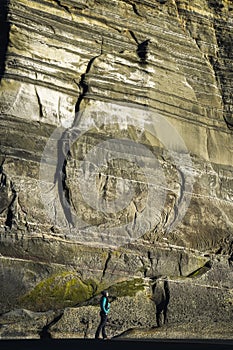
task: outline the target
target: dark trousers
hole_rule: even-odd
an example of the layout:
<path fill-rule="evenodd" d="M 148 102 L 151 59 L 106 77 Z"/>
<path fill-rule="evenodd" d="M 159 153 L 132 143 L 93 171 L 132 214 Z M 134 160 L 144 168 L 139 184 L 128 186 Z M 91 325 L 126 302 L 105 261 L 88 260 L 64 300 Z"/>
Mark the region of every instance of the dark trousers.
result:
<path fill-rule="evenodd" d="M 101 330 L 102 330 L 102 334 L 103 338 L 106 338 L 107 337 L 105 329 L 106 323 L 108 318 L 107 314 L 106 314 L 101 311 L 100 314 L 101 319 L 98 327 L 96 331 L 95 338 L 99 338 Z"/>

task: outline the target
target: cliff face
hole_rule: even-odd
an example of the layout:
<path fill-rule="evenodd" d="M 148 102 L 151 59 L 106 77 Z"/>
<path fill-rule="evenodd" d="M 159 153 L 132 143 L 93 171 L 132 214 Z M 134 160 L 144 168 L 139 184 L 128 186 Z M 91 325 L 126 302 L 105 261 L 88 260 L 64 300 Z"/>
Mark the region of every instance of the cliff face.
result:
<path fill-rule="evenodd" d="M 109 288 L 112 295 L 112 334 L 125 331 L 129 328 L 148 327 L 167 321 L 169 326 L 181 324 L 181 333 L 192 329 L 193 320 L 201 326 L 193 331 L 201 335 L 202 323 L 210 325 L 204 336 L 230 336 L 226 329 L 232 317 L 233 255 L 232 247 L 233 237 L 232 204 L 233 194 L 232 131 L 233 124 L 232 73 L 233 40 L 232 17 L 233 6 L 231 1 L 190 0 L 132 1 L 10 0 L 1 2 L 2 39 L 0 101 L 1 144 L 0 149 L 0 181 L 1 286 L 0 299 L 4 329 L 1 337 L 17 336 L 39 336 L 39 330 L 49 330 L 54 337 L 77 335 L 87 337 L 93 336 L 98 318 L 97 297 L 102 288 Z M 210 326 L 214 320 L 219 326 L 218 333 Z M 126 321 L 121 314 L 122 304 L 127 313 Z M 32 319 L 38 324 L 34 329 L 31 325 Z M 184 330 L 182 325 L 189 322 L 190 326 Z M 10 311 L 22 308 L 30 311 Z"/>

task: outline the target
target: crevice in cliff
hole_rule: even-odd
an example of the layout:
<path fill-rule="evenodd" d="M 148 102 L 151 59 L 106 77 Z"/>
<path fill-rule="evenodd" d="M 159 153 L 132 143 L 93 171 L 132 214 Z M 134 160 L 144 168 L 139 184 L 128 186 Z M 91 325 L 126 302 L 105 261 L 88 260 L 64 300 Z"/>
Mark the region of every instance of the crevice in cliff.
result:
<path fill-rule="evenodd" d="M 104 279 L 108 266 L 108 264 L 111 258 L 111 252 L 108 252 L 108 255 L 106 259 L 102 275 L 100 283 L 101 281 L 102 283 L 103 278 Z"/>
<path fill-rule="evenodd" d="M 0 169 L 0 176 L 1 174 L 0 181 L 0 190 L 4 192 L 5 192 L 5 202 L 2 197 L 2 206 L 0 206 L 1 212 L 6 211 L 5 229 L 10 229 L 12 228 L 14 223 L 15 223 L 15 206 L 17 198 L 17 191 L 16 191 L 13 183 L 12 180 L 8 179 L 8 177 L 6 173 L 5 173 L 3 169 L 3 165 L 5 161 L 5 159 L 4 159 L 1 164 Z"/>
<path fill-rule="evenodd" d="M 0 37 L 1 46 L 0 55 L 0 82 L 3 76 L 4 76 L 5 68 L 6 55 L 9 42 L 9 39 L 10 25 L 7 19 L 8 15 L 8 12 L 9 0 L 1 0 L 0 5 L 0 28 L 1 26 Z"/>
<path fill-rule="evenodd" d="M 169 231 L 172 226 L 176 221 L 179 214 L 179 208 L 178 203 L 177 196 L 175 193 L 171 192 L 172 193 L 167 194 L 166 207 L 166 212 L 164 212 L 163 217 L 164 215 L 163 222 L 164 232 L 169 232 Z"/>
<path fill-rule="evenodd" d="M 207 261 L 203 266 L 197 269 L 185 277 L 191 277 L 191 278 L 195 277 L 199 277 L 207 272 L 211 269 L 212 265 L 211 261 Z"/>
<path fill-rule="evenodd" d="M 147 252 L 147 256 L 146 263 L 143 258 L 140 259 L 142 263 L 144 271 L 143 270 L 144 278 L 153 276 L 154 279 L 157 274 L 158 276 L 158 273 L 156 271 L 156 270 L 158 263 L 159 259 L 155 256 L 156 257 L 153 257 L 151 252 L 149 249 Z"/>
<path fill-rule="evenodd" d="M 134 3 L 131 4 L 134 12 L 137 16 L 142 17 L 144 16 L 142 15 L 141 15 L 136 4 Z"/>
<path fill-rule="evenodd" d="M 129 32 L 131 36 L 136 43 L 138 46 L 139 44 L 139 42 L 135 34 L 132 30 L 129 30 Z"/>
<path fill-rule="evenodd" d="M 40 339 L 47 339 L 52 338 L 50 331 L 50 327 L 57 323 L 62 317 L 64 313 L 64 311 L 63 311 L 53 319 L 49 324 L 45 325 L 39 333 Z"/>
<path fill-rule="evenodd" d="M 41 102 L 41 100 L 36 87 L 35 86 L 35 91 L 38 103 L 39 109 L 39 118 L 43 118 L 44 117 L 43 112 L 43 106 Z"/>
<path fill-rule="evenodd" d="M 148 259 L 150 263 L 150 267 L 152 270 L 153 266 L 153 259 L 150 251 L 147 252 Z"/>
<path fill-rule="evenodd" d="M 1 188 L 6 186 L 6 175 L 3 170 L 3 168 L 6 158 L 6 157 L 5 155 L 1 162 L 0 167 L 0 174 L 2 175 L 0 181 L 0 190 Z"/>
<path fill-rule="evenodd" d="M 181 252 L 180 257 L 178 263 L 179 275 L 182 276 L 182 261 L 183 257 Z"/>
<path fill-rule="evenodd" d="M 228 263 L 229 267 L 233 267 L 233 251 L 230 255 L 230 257 L 228 259 Z"/>
<path fill-rule="evenodd" d="M 61 138 L 58 142 L 58 163 L 56 172 L 55 177 L 55 181 L 58 181 L 58 185 L 61 204 L 65 215 L 67 222 L 74 227 L 74 223 L 73 216 L 71 208 L 73 207 L 72 200 L 69 187 L 67 184 L 67 173 L 66 169 L 69 156 L 71 158 L 70 147 L 76 134 L 72 132 L 72 128 L 78 125 L 79 119 L 80 105 L 82 101 L 86 95 L 88 91 L 88 84 L 86 80 L 86 76 L 90 71 L 95 60 L 102 55 L 103 39 L 102 40 L 100 50 L 100 54 L 90 59 L 87 65 L 85 73 L 82 74 L 78 85 L 80 89 L 80 93 L 75 106 L 75 117 L 74 122 L 72 127 L 64 132 Z"/>
<path fill-rule="evenodd" d="M 63 9 L 70 14 L 71 14 L 70 10 L 69 9 L 66 5 L 62 4 L 63 3 L 59 0 L 53 0 L 59 7 Z"/>
<path fill-rule="evenodd" d="M 7 213 L 7 217 L 5 223 L 6 228 L 7 228 L 11 229 L 13 227 L 14 221 L 14 216 L 13 203 L 14 203 L 16 198 L 16 194 L 15 194 L 11 203 L 8 209 Z"/>
<path fill-rule="evenodd" d="M 108 174 L 105 179 L 105 180 L 102 190 L 102 196 L 103 200 L 107 200 L 107 195 L 108 183 L 109 179 Z"/>
<path fill-rule="evenodd" d="M 179 176 L 179 191 L 177 194 L 173 192 L 169 195 L 170 199 L 169 200 L 170 204 L 168 204 L 170 211 L 165 214 L 164 219 L 164 224 L 163 224 L 167 231 L 174 225 L 176 221 L 180 218 L 182 219 L 183 208 L 185 204 L 185 194 L 189 193 L 190 192 L 188 188 L 190 186 L 188 178 L 188 175 L 186 178 L 185 171 L 180 168 L 176 167 L 176 170 Z"/>
<path fill-rule="evenodd" d="M 186 23 L 183 18 L 180 12 L 179 5 L 178 7 L 179 1 L 175 0 L 172 0 L 175 8 L 176 9 L 177 19 L 180 24 L 181 28 L 185 31 L 187 31 L 186 27 Z"/>
<path fill-rule="evenodd" d="M 69 223 L 74 226 L 74 224 L 71 209 L 72 199 L 71 201 L 70 190 L 67 184 L 67 174 L 66 170 L 67 162 L 68 158 L 71 156 L 70 151 L 70 146 L 72 142 L 72 136 L 69 129 L 68 131 L 65 131 L 58 143 L 58 161 L 60 158 L 63 163 L 59 162 L 57 169 L 56 176 L 60 178 L 59 185 L 59 192 L 61 201 L 66 218 Z M 102 49 L 103 41 L 102 42 L 101 49 L 101 53 L 90 60 L 87 65 L 85 73 L 81 75 L 81 78 L 78 84 L 81 92 L 76 103 L 75 108 L 76 117 L 74 121 L 74 127 L 78 122 L 78 117 L 79 117 L 78 113 L 80 110 L 80 105 L 83 99 L 88 91 L 88 85 L 85 79 L 92 66 L 95 59 L 99 57 L 102 53 Z"/>
<path fill-rule="evenodd" d="M 103 37 L 102 40 L 100 51 L 100 54 L 90 59 L 90 60 L 87 65 L 86 70 L 81 76 L 81 78 L 78 84 L 79 87 L 81 92 L 76 103 L 75 108 L 75 113 L 78 113 L 80 109 L 80 105 L 83 99 L 87 93 L 88 91 L 88 84 L 86 80 L 86 76 L 90 71 L 92 67 L 95 60 L 100 57 L 103 53 Z"/>
<path fill-rule="evenodd" d="M 56 177 L 55 181 L 59 180 L 58 181 L 58 190 L 62 207 L 66 218 L 69 224 L 73 225 L 74 227 L 74 223 L 71 210 L 71 205 L 70 190 L 68 186 L 67 185 L 67 171 L 66 173 L 67 160 L 70 155 L 70 141 L 71 143 L 69 132 L 65 131 L 62 136 L 60 140 L 58 142 L 58 163 L 55 177 Z"/>

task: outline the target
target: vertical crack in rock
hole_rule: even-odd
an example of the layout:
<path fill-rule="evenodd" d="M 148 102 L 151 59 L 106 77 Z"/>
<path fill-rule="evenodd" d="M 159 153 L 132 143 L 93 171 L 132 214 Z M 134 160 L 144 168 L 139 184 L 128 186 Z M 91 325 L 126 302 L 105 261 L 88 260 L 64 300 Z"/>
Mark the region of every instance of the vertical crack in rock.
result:
<path fill-rule="evenodd" d="M 131 4 L 134 12 L 137 16 L 142 17 L 144 16 L 142 15 L 141 15 L 136 4 L 134 3 Z"/>
<path fill-rule="evenodd" d="M 49 324 L 45 325 L 39 333 L 40 339 L 45 339 L 52 338 L 51 334 L 49 328 L 50 330 L 50 327 L 57 323 L 62 317 L 64 313 L 64 311 L 63 311 L 53 319 Z"/>
<path fill-rule="evenodd" d="M 157 271 L 159 260 L 160 259 L 158 255 L 155 255 L 153 256 L 151 251 L 149 249 L 147 252 L 147 257 L 145 260 L 145 262 L 143 258 L 141 258 L 141 259 L 144 270 L 144 277 L 149 277 L 155 279 L 157 278 L 158 274 L 158 269 Z"/>
<path fill-rule="evenodd" d="M 58 163 L 56 172 L 55 177 L 55 183 L 59 177 L 60 181 L 58 181 L 60 199 L 66 219 L 67 219 L 68 223 L 74 226 L 74 223 L 70 206 L 72 205 L 69 186 L 68 188 L 67 183 L 67 173 L 66 171 L 67 161 L 71 155 L 70 152 L 70 147 L 72 143 L 72 128 L 64 132 L 61 138 L 58 142 Z M 81 75 L 80 81 L 78 85 L 79 85 L 81 92 L 76 103 L 75 109 L 75 113 L 79 113 L 81 102 L 86 94 L 88 90 L 88 85 L 86 82 L 85 77 L 90 70 L 95 59 L 99 57 L 102 53 L 103 40 L 102 39 L 100 54 L 94 57 L 88 62 L 85 73 Z M 74 128 L 78 122 L 75 118 L 74 124 Z"/>
<path fill-rule="evenodd" d="M 229 267 L 233 267 L 233 252 L 230 252 L 230 255 L 228 259 L 228 263 Z M 229 249 L 232 249 L 232 245 L 233 245 L 231 242 L 231 248 Z"/>
<path fill-rule="evenodd" d="M 102 196 L 103 200 L 106 200 L 107 198 L 107 193 L 108 185 L 109 177 L 108 174 L 105 178 L 105 180 L 102 190 Z"/>
<path fill-rule="evenodd" d="M 206 151 L 208 155 L 208 156 L 210 160 L 210 157 L 212 149 L 210 141 L 211 140 L 210 133 L 209 129 L 207 128 L 205 129 L 206 133 Z"/>
<path fill-rule="evenodd" d="M 13 227 L 15 215 L 14 204 L 16 200 L 17 196 L 17 194 L 12 183 L 13 182 L 10 182 L 11 186 L 11 190 L 13 195 L 13 198 L 8 208 L 7 217 L 5 222 L 6 228 L 7 226 L 10 230 Z"/>
<path fill-rule="evenodd" d="M 145 264 L 143 259 L 142 262 L 143 260 L 144 272 L 144 277 L 147 277 L 155 274 L 156 272 L 156 268 L 158 264 L 158 258 L 152 256 L 152 255 L 151 251 L 148 251 L 147 254 L 147 263 Z M 156 263 L 155 261 L 156 259 Z"/>
<path fill-rule="evenodd" d="M 9 37 L 10 25 L 7 19 L 8 15 L 8 12 L 9 0 L 1 0 L 0 3 L 0 29 L 1 27 L 0 36 L 1 47 L 0 52 L 0 82 L 5 72 L 5 64 L 7 49 L 9 41 Z"/>
<path fill-rule="evenodd" d="M 145 262 L 142 256 L 139 256 L 139 259 L 143 268 L 143 277 L 146 278 L 147 277 L 148 269 L 149 268 L 150 270 L 150 267 L 146 264 L 145 263 Z"/>
<path fill-rule="evenodd" d="M 175 193 L 170 193 L 168 196 L 167 194 L 168 200 L 166 207 L 166 213 L 165 211 L 164 216 L 163 227 L 165 232 L 173 225 L 177 218 L 179 212 L 178 209 L 177 197 Z"/>
<path fill-rule="evenodd" d="M 129 33 L 133 39 L 136 43 L 138 46 L 139 44 L 139 42 L 135 34 L 132 30 L 129 30 Z"/>
<path fill-rule="evenodd" d="M 164 219 L 164 228 L 166 224 L 169 228 L 170 227 L 175 223 L 179 216 L 180 211 L 182 210 L 181 206 L 183 202 L 184 197 L 186 190 L 186 184 L 185 175 L 181 169 L 178 168 L 176 169 L 180 177 L 179 189 L 178 199 L 177 196 L 173 193 L 171 196 L 173 199 L 172 203 L 170 207 L 170 213 L 167 213 Z M 169 222 L 169 220 L 171 217 L 171 213 L 173 210 L 173 216 L 171 222 Z"/>
<path fill-rule="evenodd" d="M 111 258 L 111 251 L 109 251 L 108 254 L 107 259 L 106 259 L 102 275 L 101 279 L 101 283 L 104 278 L 108 267 L 108 264 Z"/>
<path fill-rule="evenodd" d="M 3 165 L 5 161 L 5 158 L 4 158 L 0 166 L 0 190 L 1 196 L 0 209 L 0 213 L 1 213 L 8 207 L 9 203 L 8 194 L 9 190 L 8 189 L 9 187 L 7 181 L 7 177 L 3 170 Z"/>
<path fill-rule="evenodd" d="M 185 31 L 187 31 L 187 30 L 184 19 L 183 18 L 181 14 L 180 15 L 179 3 L 177 0 L 172 0 L 173 3 L 176 10 L 177 19 L 180 24 L 181 28 Z"/>
<path fill-rule="evenodd" d="M 147 256 L 148 254 L 148 259 L 150 263 L 150 267 L 152 270 L 153 266 L 153 259 L 150 251 L 148 251 Z"/>
<path fill-rule="evenodd" d="M 86 76 L 90 71 L 94 61 L 102 55 L 103 39 L 102 40 L 100 54 L 90 59 L 87 65 L 85 73 L 82 74 L 78 85 L 81 91 L 75 106 L 75 112 L 76 116 L 73 125 L 70 129 L 65 131 L 62 136 L 58 143 L 58 162 L 57 169 L 55 177 L 55 181 L 60 180 L 58 182 L 60 199 L 67 222 L 73 226 L 74 226 L 74 222 L 71 207 L 74 207 L 72 203 L 72 198 L 70 193 L 70 189 L 67 185 L 67 175 L 66 168 L 69 157 L 71 157 L 70 148 L 72 141 L 75 136 L 71 129 L 74 128 L 78 125 L 79 117 L 78 113 L 80 110 L 80 105 L 83 99 L 88 91 L 88 85 L 86 80 Z"/>
<path fill-rule="evenodd" d="M 182 261 L 183 257 L 182 253 L 180 253 L 180 257 L 178 263 L 179 275 L 182 276 Z"/>
<path fill-rule="evenodd" d="M 9 180 L 7 175 L 4 171 L 3 167 L 5 160 L 6 159 L 4 159 L 1 164 L 0 169 L 0 191 L 1 195 L 0 212 L 1 213 L 6 210 L 7 211 L 6 216 L 5 224 L 6 228 L 7 228 L 11 229 L 13 225 L 15 217 L 16 217 L 15 209 L 15 205 L 17 197 L 17 193 L 14 187 L 13 183 L 10 179 Z"/>
<path fill-rule="evenodd" d="M 133 218 L 132 226 L 133 230 L 135 229 L 137 221 L 137 212 L 136 210 Z"/>
<path fill-rule="evenodd" d="M 38 102 L 39 110 L 39 118 L 43 118 L 44 117 L 43 112 L 43 106 L 41 102 L 41 100 L 36 87 L 35 86 L 35 91 Z"/>
<path fill-rule="evenodd" d="M 102 39 L 100 51 L 100 54 L 90 59 L 90 60 L 87 65 L 85 73 L 84 72 L 81 76 L 81 78 L 78 84 L 81 92 L 76 103 L 75 110 L 76 113 L 79 112 L 81 102 L 87 93 L 88 91 L 88 84 L 86 80 L 86 76 L 90 71 L 95 60 L 100 57 L 103 53 L 103 37 Z"/>
<path fill-rule="evenodd" d="M 67 161 L 70 155 L 70 143 L 69 132 L 65 131 L 62 136 L 60 140 L 58 142 L 58 162 L 55 182 L 59 179 L 58 184 L 58 190 L 60 198 L 60 200 L 66 219 L 70 225 L 74 226 L 73 215 L 72 217 L 71 206 L 70 190 L 67 184 L 67 173 L 66 171 Z"/>
<path fill-rule="evenodd" d="M 229 256 L 228 261 L 229 267 L 233 267 L 233 238 L 232 236 L 231 241 L 229 245 L 229 253 L 228 251 Z"/>

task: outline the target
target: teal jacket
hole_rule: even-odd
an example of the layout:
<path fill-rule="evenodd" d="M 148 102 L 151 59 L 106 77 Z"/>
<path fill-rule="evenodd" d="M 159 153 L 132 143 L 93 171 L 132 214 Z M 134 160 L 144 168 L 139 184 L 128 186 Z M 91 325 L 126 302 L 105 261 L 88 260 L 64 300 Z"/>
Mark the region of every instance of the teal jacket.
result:
<path fill-rule="evenodd" d="M 106 314 L 108 314 L 110 309 L 110 303 L 108 302 L 108 298 L 106 296 L 102 296 L 100 301 L 100 305 L 101 311 L 105 313 Z"/>

